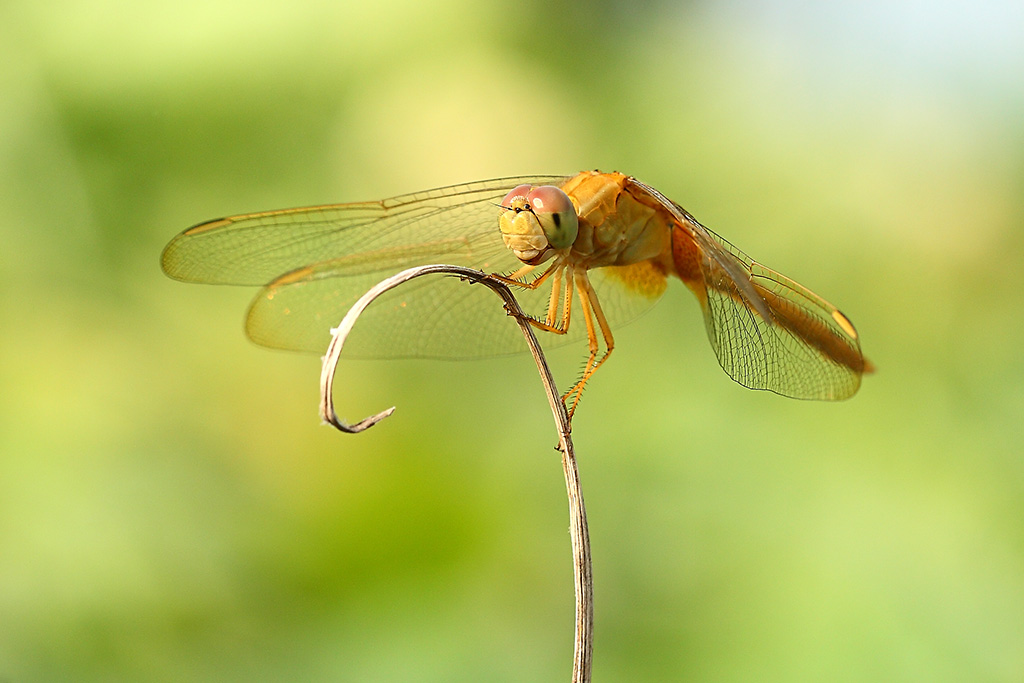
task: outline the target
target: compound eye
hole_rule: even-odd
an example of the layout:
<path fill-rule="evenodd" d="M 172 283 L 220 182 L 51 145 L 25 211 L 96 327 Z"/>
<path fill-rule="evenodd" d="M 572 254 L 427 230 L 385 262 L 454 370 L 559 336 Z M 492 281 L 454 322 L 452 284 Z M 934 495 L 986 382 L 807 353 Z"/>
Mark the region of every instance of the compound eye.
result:
<path fill-rule="evenodd" d="M 529 191 L 527 200 L 539 222 L 551 247 L 555 249 L 565 249 L 571 246 L 575 242 L 578 231 L 578 217 L 575 208 L 567 194 L 557 187 L 551 186 L 539 186 Z"/>
<path fill-rule="evenodd" d="M 501 206 L 507 209 L 517 208 L 515 205 L 516 203 L 520 209 L 527 207 L 528 196 L 533 186 L 523 184 L 516 187 L 509 192 L 501 202 Z"/>

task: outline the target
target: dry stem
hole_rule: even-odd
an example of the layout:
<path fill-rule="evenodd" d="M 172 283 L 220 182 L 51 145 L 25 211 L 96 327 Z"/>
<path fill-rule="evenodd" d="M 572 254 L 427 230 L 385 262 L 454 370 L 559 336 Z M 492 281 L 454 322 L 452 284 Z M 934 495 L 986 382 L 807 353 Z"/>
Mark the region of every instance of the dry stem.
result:
<path fill-rule="evenodd" d="M 360 298 L 335 330 L 322 364 L 320 413 L 323 420 L 345 433 L 359 433 L 392 414 L 394 407 L 388 409 L 352 425 L 346 424 L 337 417 L 333 403 L 333 383 L 337 364 L 345 341 L 363 310 L 382 293 L 417 277 L 432 274 L 452 275 L 469 282 L 483 284 L 503 298 L 506 311 L 520 327 L 535 361 L 549 401 L 558 434 L 569 503 L 571 541 L 574 563 L 574 579 L 576 602 L 576 617 L 573 674 L 572 683 L 589 683 L 591 679 L 593 620 L 593 595 L 591 557 L 586 514 L 571 435 L 570 421 L 532 327 L 509 288 L 481 271 L 450 265 L 427 265 L 409 269 L 380 282 Z"/>

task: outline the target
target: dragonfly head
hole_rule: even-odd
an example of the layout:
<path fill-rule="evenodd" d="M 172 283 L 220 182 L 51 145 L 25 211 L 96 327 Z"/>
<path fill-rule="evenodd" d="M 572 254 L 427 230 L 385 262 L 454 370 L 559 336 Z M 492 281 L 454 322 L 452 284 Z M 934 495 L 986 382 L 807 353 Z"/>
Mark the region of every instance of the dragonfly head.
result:
<path fill-rule="evenodd" d="M 569 249 L 576 239 L 579 225 L 576 209 L 568 195 L 557 187 L 521 185 L 510 191 L 502 201 L 503 212 L 499 220 L 499 225 L 505 244 L 520 260 L 533 265 L 543 262 L 556 251 Z"/>

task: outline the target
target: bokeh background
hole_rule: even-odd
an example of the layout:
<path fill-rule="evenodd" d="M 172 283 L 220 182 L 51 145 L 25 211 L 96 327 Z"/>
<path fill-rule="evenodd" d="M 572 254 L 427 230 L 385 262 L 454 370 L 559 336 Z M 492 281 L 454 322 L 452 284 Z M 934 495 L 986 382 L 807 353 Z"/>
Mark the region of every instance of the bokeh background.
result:
<path fill-rule="evenodd" d="M 574 426 L 591 527 L 596 585 L 595 681 L 1020 681 L 1024 671 L 1024 4 L 1009 2 L 561 2 L 476 0 L 80 2 L 9 0 L 0 8 L 0 680 L 556 681 L 569 679 L 573 604 L 565 493 L 551 420 L 528 356 L 471 362 L 345 362 L 339 410 L 355 418 L 397 403 L 396 416 L 364 435 L 348 438 L 318 425 L 318 358 L 256 348 L 242 334 L 241 317 L 254 290 L 182 285 L 159 272 L 159 250 L 179 230 L 204 219 L 245 211 L 375 198 L 478 178 L 598 168 L 628 172 L 659 188 L 742 249 L 821 293 L 851 315 L 878 370 L 854 399 L 836 405 L 799 402 L 741 389 L 718 370 L 696 304 L 678 282 L 651 313 L 617 332 L 617 352 L 591 385 Z M 561 387 L 575 379 L 583 348 L 552 354 Z"/>

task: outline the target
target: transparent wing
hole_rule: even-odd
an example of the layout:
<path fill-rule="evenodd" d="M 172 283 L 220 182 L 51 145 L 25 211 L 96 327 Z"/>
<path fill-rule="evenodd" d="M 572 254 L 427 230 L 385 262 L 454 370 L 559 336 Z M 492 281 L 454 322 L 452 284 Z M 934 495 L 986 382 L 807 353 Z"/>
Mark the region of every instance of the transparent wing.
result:
<path fill-rule="evenodd" d="M 507 319 L 499 299 L 486 288 L 468 284 L 451 277 L 433 276 L 413 280 L 381 296 L 365 311 L 346 344 L 346 358 L 432 358 L 455 359 L 494 356 L 525 352 L 521 330 Z M 362 294 L 386 276 L 381 271 L 339 274 L 328 262 L 294 272 L 265 288 L 253 301 L 247 314 L 246 331 L 252 340 L 264 346 L 323 353 L 330 338 L 329 332 Z M 655 303 L 659 296 L 633 294 L 614 278 L 612 269 L 602 268 L 590 273 L 611 324 L 618 326 L 638 317 Z M 532 290 L 513 290 L 524 312 L 540 319 L 545 318 L 551 290 L 547 286 Z M 566 335 L 544 334 L 541 340 L 546 346 L 567 344 L 586 338 L 586 328 L 578 313 L 578 301 L 574 301 L 569 331 Z M 499 246 L 488 272 L 510 272 L 521 263 L 505 248 L 498 235 Z M 412 265 L 441 262 L 480 268 L 480 264 L 462 263 L 450 256 L 407 264 Z M 387 275 L 402 269 L 396 266 Z"/>
<path fill-rule="evenodd" d="M 727 241 L 703 226 L 684 209 L 653 188 L 631 178 L 632 185 L 656 200 L 672 213 L 685 233 L 691 237 L 699 252 L 703 286 L 698 282 L 687 283 L 696 293 L 703 309 L 708 336 L 720 364 L 731 378 L 746 387 L 769 391 L 793 398 L 832 400 L 847 398 L 858 390 L 863 372 L 871 372 L 872 367 L 863 357 L 854 325 L 837 308 L 797 283 L 755 261 Z"/>
<path fill-rule="evenodd" d="M 487 261 L 488 255 L 499 252 L 502 242 L 496 228 L 500 202 L 509 189 L 521 183 L 550 184 L 564 182 L 564 177 L 546 176 L 522 178 L 508 178 L 450 186 L 383 200 L 252 213 L 204 222 L 185 230 L 167 245 L 162 256 L 162 268 L 173 279 L 210 284 L 268 285 L 285 274 L 317 263 L 329 263 L 336 274 L 382 272 L 436 258 L 451 257 L 478 265 Z"/>
<path fill-rule="evenodd" d="M 862 374 L 871 368 L 861 354 L 858 336 L 851 322 L 836 308 L 804 287 L 755 261 L 716 234 L 700 226 L 716 246 L 704 249 L 719 249 L 715 257 L 704 254 L 702 260 L 706 296 L 702 301 L 708 335 L 721 366 L 735 381 L 749 388 L 766 390 L 793 398 L 837 400 L 852 396 L 859 387 Z M 731 274 L 718 264 L 729 257 L 741 265 L 756 293 L 766 305 L 769 315 L 766 319 L 750 304 Z"/>
<path fill-rule="evenodd" d="M 507 274 L 522 265 L 504 245 L 497 227 L 501 198 L 518 184 L 563 184 L 564 176 L 508 178 L 447 187 L 380 201 L 255 213 L 210 221 L 186 230 L 165 248 L 162 263 L 166 274 L 179 280 L 207 283 L 265 285 L 247 312 L 246 331 L 253 341 L 269 347 L 324 352 L 330 331 L 359 297 L 376 282 L 407 267 L 431 263 L 447 263 Z M 524 349 L 520 331 L 506 319 L 497 297 L 484 289 L 438 276 L 416 280 L 383 296 L 366 311 L 346 347 L 348 357 L 418 357 L 463 358 L 514 353 Z M 650 304 L 642 297 L 616 296 L 612 285 L 608 297 L 620 301 L 611 314 L 617 321 L 632 317 Z M 527 312 L 543 317 L 548 299 L 547 290 L 515 292 Z M 551 341 L 571 341 L 585 335 L 584 325 L 574 325 L 565 337 L 550 335 Z"/>

